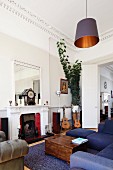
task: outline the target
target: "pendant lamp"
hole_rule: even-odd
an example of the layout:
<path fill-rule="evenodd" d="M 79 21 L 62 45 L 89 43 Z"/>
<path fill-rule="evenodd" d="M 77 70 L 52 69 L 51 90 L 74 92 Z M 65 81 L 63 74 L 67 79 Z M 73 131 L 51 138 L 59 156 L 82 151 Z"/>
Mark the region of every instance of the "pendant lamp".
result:
<path fill-rule="evenodd" d="M 91 47 L 95 45 L 99 42 L 99 39 L 97 27 L 96 20 L 92 18 L 87 18 L 87 0 L 86 1 L 86 18 L 78 22 L 76 32 L 74 45 L 79 48 L 87 48 Z"/>

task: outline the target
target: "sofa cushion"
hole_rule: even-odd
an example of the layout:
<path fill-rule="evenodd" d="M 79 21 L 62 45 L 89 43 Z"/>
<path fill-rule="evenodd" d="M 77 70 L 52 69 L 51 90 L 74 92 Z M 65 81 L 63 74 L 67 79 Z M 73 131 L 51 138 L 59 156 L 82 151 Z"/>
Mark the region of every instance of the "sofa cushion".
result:
<path fill-rule="evenodd" d="M 76 137 L 80 137 L 87 138 L 88 135 L 95 133 L 95 131 L 82 128 L 78 128 L 76 129 L 70 130 L 66 132 L 66 135 L 69 136 Z"/>
<path fill-rule="evenodd" d="M 104 149 L 97 154 L 98 155 L 106 158 L 111 159 L 113 160 L 113 143 L 109 145 Z"/>
<path fill-rule="evenodd" d="M 103 133 L 105 133 L 113 135 L 113 120 L 105 120 L 105 124 L 103 129 Z"/>
<path fill-rule="evenodd" d="M 100 156 L 91 154 L 86 152 L 80 151 L 78 151 L 74 153 L 70 156 L 70 169 L 75 167 L 80 168 L 82 168 L 86 170 L 113 170 L 113 160 L 108 159 Z"/>
<path fill-rule="evenodd" d="M 103 149 L 109 145 L 109 144 L 113 143 L 113 135 L 102 133 L 97 132 L 92 134 L 91 134 L 87 136 L 88 142 L 88 147 L 99 151 Z"/>

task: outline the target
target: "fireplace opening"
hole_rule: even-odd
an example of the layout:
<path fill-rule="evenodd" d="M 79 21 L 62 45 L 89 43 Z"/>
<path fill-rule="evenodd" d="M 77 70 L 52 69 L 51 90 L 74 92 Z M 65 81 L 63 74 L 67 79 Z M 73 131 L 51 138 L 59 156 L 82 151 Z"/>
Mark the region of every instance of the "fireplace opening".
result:
<path fill-rule="evenodd" d="M 28 138 L 36 136 L 35 135 L 35 124 L 34 120 L 30 120 L 25 122 L 24 123 L 24 128 L 25 138 Z"/>
<path fill-rule="evenodd" d="M 25 139 L 26 141 L 33 140 L 38 137 L 40 136 L 40 114 L 38 113 L 34 114 L 36 113 L 30 113 L 26 114 L 22 114 L 20 117 L 20 128 L 21 126 L 19 133 L 19 138 Z"/>

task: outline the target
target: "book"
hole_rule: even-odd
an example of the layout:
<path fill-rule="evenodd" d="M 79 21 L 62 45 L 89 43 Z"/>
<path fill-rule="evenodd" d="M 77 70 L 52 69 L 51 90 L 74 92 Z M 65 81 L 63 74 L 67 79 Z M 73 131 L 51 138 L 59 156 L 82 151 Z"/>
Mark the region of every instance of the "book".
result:
<path fill-rule="evenodd" d="M 84 143 L 88 141 L 88 139 L 80 138 L 80 137 L 72 140 L 73 145 L 74 144 L 79 144 L 79 145 Z"/>

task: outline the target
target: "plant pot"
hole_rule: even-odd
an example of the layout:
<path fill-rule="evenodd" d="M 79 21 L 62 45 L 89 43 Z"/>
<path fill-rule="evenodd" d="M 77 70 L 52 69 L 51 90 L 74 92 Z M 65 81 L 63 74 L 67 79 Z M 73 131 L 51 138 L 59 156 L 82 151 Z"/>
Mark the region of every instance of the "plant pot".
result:
<path fill-rule="evenodd" d="M 72 107 L 72 111 L 73 113 L 81 111 L 80 110 L 79 105 L 73 105 Z"/>

